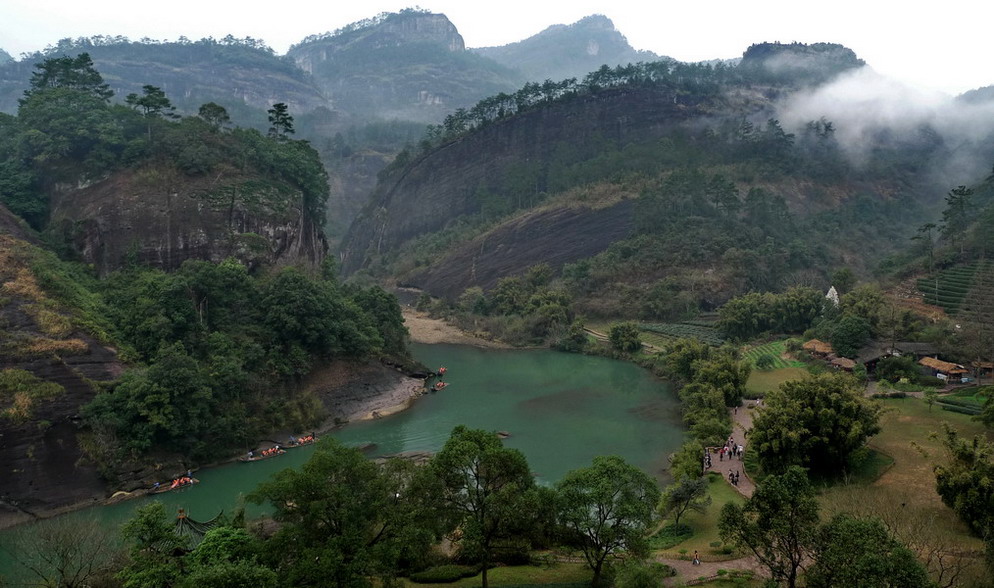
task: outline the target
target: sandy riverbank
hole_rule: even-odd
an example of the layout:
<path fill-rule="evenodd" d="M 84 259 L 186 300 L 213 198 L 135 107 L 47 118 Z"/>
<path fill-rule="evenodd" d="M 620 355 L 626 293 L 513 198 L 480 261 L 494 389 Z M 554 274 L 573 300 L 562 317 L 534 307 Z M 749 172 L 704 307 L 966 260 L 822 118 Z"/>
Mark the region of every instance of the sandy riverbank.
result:
<path fill-rule="evenodd" d="M 431 344 L 447 343 L 492 348 L 508 348 L 508 345 L 486 339 L 464 331 L 440 319 L 433 318 L 424 313 L 409 307 L 402 308 L 405 325 L 409 330 L 411 342 Z"/>

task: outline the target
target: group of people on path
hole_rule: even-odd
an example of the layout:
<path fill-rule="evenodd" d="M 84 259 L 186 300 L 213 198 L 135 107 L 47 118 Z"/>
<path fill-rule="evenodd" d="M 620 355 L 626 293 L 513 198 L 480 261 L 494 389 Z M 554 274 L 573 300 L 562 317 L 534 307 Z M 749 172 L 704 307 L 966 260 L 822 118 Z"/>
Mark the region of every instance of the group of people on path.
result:
<path fill-rule="evenodd" d="M 719 457 L 719 461 L 724 461 L 725 457 L 730 461 L 735 457 L 741 460 L 744 452 L 743 445 L 735 443 L 734 438 L 730 436 L 726 442 L 722 447 L 716 449 L 712 447 L 705 448 L 703 459 L 703 464 L 705 472 L 713 466 L 712 453 L 717 453 Z"/>
<path fill-rule="evenodd" d="M 740 444 L 736 444 L 733 437 L 730 436 L 724 445 L 719 450 L 719 460 L 722 461 L 727 454 L 729 461 L 734 457 L 738 457 L 741 461 L 744 451 L 744 447 Z"/>

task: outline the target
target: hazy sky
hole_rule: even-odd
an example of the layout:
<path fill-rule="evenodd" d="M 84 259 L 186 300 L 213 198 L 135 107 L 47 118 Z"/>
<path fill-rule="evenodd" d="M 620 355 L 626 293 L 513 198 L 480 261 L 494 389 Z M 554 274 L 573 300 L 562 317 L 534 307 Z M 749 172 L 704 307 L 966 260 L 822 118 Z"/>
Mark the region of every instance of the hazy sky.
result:
<path fill-rule="evenodd" d="M 994 54 L 994 36 L 988 32 L 989 16 L 983 2 L 971 0 L 914 3 L 890 0 L 838 0 L 818 4 L 793 0 L 712 0 L 708 2 L 633 0 L 551 2 L 511 0 L 484 3 L 471 0 L 420 0 L 419 7 L 446 14 L 462 34 L 468 47 L 500 45 L 524 39 L 553 24 L 568 24 L 591 14 L 606 14 L 636 49 L 645 49 L 685 61 L 738 57 L 750 44 L 765 41 L 834 42 L 846 45 L 880 73 L 926 88 L 954 93 L 994 84 L 994 69 L 989 64 Z M 208 36 L 227 36 L 262 38 L 279 53 L 307 35 L 333 30 L 354 21 L 412 6 L 413 2 L 378 0 L 347 2 L 331 0 L 266 2 L 249 0 L 178 0 L 149 4 L 120 0 L 0 0 L 0 46 L 14 56 L 41 49 L 63 38 L 102 34 L 172 41 L 182 35 L 194 40 Z"/>

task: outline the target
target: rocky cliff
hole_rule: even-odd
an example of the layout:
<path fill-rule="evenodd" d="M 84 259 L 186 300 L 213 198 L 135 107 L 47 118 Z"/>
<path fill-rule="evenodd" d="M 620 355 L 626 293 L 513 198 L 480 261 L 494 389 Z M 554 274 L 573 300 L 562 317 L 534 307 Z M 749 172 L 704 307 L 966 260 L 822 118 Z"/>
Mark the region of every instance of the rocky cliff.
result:
<path fill-rule="evenodd" d="M 351 227 L 341 249 L 342 268 L 345 274 L 353 273 L 366 265 L 379 254 L 400 247 L 407 241 L 422 234 L 443 230 L 449 222 L 461 216 L 479 214 L 483 206 L 479 192 L 524 163 L 546 166 L 557 151 L 574 145 L 637 142 L 660 136 L 682 122 L 703 112 L 700 104 L 666 89 L 626 88 L 579 97 L 569 103 L 529 111 L 455 140 L 384 177 L 367 205 Z M 480 153 L 486 153 L 486 161 L 481 162 Z"/>
<path fill-rule="evenodd" d="M 409 10 L 361 22 L 331 34 L 314 36 L 291 48 L 288 54 L 303 70 L 307 71 L 335 108 L 361 118 L 399 119 L 436 123 L 454 108 L 467 107 L 485 96 L 517 88 L 521 76 L 490 60 L 468 53 L 461 35 L 445 15 Z"/>
<path fill-rule="evenodd" d="M 101 332 L 99 317 L 89 316 L 71 300 L 71 293 L 80 291 L 70 276 L 59 272 L 56 258 L 22 238 L 32 239 L 20 229 L 2 221 L 10 215 L 0 205 L 0 474 L 0 527 L 30 518 L 35 514 L 77 503 L 104 499 L 104 485 L 95 466 L 86 460 L 79 439 L 80 409 L 97 394 L 99 383 L 115 379 L 124 370 L 115 350 L 97 336 Z"/>
<path fill-rule="evenodd" d="M 591 15 L 570 25 L 553 25 L 533 36 L 518 42 L 498 47 L 472 48 L 472 52 L 494 60 L 507 67 L 521 71 L 529 81 L 540 82 L 547 79 L 558 80 L 573 77 L 582 78 L 606 63 L 611 67 L 644 61 L 654 61 L 661 58 L 652 52 L 635 50 L 610 19 L 602 15 Z"/>
<path fill-rule="evenodd" d="M 501 225 L 481 236 L 455 247 L 439 261 L 409 277 L 408 283 L 437 297 L 454 300 L 469 287 L 478 286 L 489 291 L 503 277 L 523 274 L 530 266 L 545 263 L 557 273 L 563 265 L 593 256 L 605 250 L 613 243 L 629 237 L 634 229 L 634 200 L 625 200 L 606 207 L 559 205 L 528 212 Z"/>
<path fill-rule="evenodd" d="M 189 177 L 156 168 L 118 172 L 98 183 L 82 188 L 62 186 L 53 197 L 51 226 L 86 263 L 93 264 L 101 274 L 117 269 L 129 260 L 167 269 L 175 269 L 187 259 L 219 261 L 231 256 L 250 266 L 300 264 L 316 266 L 323 258 L 327 248 L 321 229 L 303 209 L 300 194 L 256 187 L 247 178 Z"/>

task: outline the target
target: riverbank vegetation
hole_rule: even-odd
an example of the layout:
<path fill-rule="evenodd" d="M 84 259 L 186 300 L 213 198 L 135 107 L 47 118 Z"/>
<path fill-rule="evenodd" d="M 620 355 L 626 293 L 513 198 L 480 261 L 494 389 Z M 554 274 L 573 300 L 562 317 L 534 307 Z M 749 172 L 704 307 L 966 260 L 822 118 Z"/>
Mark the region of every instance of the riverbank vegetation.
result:
<path fill-rule="evenodd" d="M 95 457 L 108 466 L 125 457 L 139 457 L 154 452 L 178 452 L 195 461 L 216 459 L 254 442 L 264 432 L 280 428 L 301 429 L 312 427 L 324 418 L 319 399 L 302 391 L 298 384 L 317 363 L 334 358 L 359 358 L 383 354 L 400 358 L 406 357 L 406 333 L 395 297 L 378 288 L 363 289 L 339 284 L 331 277 L 313 276 L 292 267 L 268 274 L 252 275 L 243 265 L 231 260 L 220 264 L 188 260 L 176 273 L 136 267 L 114 273 L 99 285 L 122 344 L 132 350 L 140 366 L 127 372 L 111 389 L 98 395 L 82 412 L 100 451 Z"/>
<path fill-rule="evenodd" d="M 105 476 L 115 481 L 123 464 L 171 454 L 191 465 L 224 457 L 278 428 L 302 429 L 319 423 L 325 415 L 320 400 L 300 384 L 316 365 L 337 358 L 359 359 L 386 356 L 407 362 L 406 334 L 396 298 L 378 287 L 362 288 L 337 282 L 328 264 L 318 269 L 324 243 L 316 236 L 314 260 L 286 259 L 282 265 L 300 262 L 300 267 L 272 267 L 270 254 L 278 246 L 268 238 L 237 226 L 238 214 L 278 217 L 281 224 L 321 227 L 329 192 L 327 176 L 314 150 L 306 142 L 293 140 L 294 124 L 285 104 L 277 103 L 269 110 L 269 133 L 233 127 L 225 108 L 213 103 L 203 104 L 196 116 L 179 117 L 162 89 L 149 85 L 117 102 L 87 53 L 73 57 L 53 57 L 38 63 L 16 116 L 0 115 L 0 201 L 39 232 L 66 260 L 29 243 L 3 236 L 0 251 L 3 302 L 11 314 L 0 323 L 3 352 L 16 359 L 86 355 L 92 338 L 113 349 L 126 366 L 113 366 L 119 377 L 88 390 L 92 402 L 81 408 L 83 448 Z M 226 210 L 228 221 L 214 238 L 228 243 L 214 253 L 206 243 L 199 256 L 228 258 L 219 262 L 189 259 L 190 251 L 150 253 L 140 241 L 131 243 L 123 259 L 113 259 L 110 244 L 95 268 L 82 265 L 85 247 L 77 247 L 86 222 L 52 222 L 53 201 L 71 186 L 84 186 L 120 177 L 129 177 L 135 190 L 152 192 L 169 202 L 179 194 L 199 201 L 198 211 Z M 42 382 L 29 391 L 12 388 L 10 404 L 5 393 L 0 410 L 23 416 L 29 413 L 29 399 L 46 393 L 55 384 Z M 242 219 L 261 232 L 266 224 Z M 34 338 L 25 323 L 41 332 Z"/>

